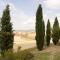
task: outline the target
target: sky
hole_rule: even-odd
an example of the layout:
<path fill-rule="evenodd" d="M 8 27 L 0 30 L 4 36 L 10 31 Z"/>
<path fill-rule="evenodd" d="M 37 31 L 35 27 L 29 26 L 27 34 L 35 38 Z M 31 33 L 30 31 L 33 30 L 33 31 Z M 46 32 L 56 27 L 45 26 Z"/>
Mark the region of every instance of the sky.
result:
<path fill-rule="evenodd" d="M 43 13 L 43 18 L 46 26 L 47 24 L 48 18 L 50 20 L 51 26 L 53 26 L 54 20 L 57 15 L 58 19 L 58 20 L 60 24 L 60 0 L 0 0 L 0 19 L 2 17 L 3 11 L 6 7 L 7 3 L 8 4 L 10 5 L 10 9 L 11 21 L 13 25 L 13 30 L 35 30 L 35 25 L 36 19 L 35 15 L 36 17 L 36 12 L 39 5 L 40 3 L 42 5 Z"/>

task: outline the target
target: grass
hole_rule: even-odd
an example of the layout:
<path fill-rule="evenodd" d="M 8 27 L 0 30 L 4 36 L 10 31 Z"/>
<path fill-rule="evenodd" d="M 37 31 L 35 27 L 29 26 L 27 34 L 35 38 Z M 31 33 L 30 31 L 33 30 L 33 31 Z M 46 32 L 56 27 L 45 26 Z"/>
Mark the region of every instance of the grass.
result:
<path fill-rule="evenodd" d="M 48 60 L 49 58 L 50 53 L 46 52 L 44 52 L 44 53 L 37 50 L 36 52 L 35 48 L 31 49 L 33 48 L 25 50 L 22 51 L 19 51 L 15 53 L 14 53 L 10 51 L 6 52 L 4 57 L 2 56 L 0 56 L 0 60 Z M 33 51 L 34 51 L 34 52 L 33 53 Z"/>
<path fill-rule="evenodd" d="M 49 59 L 49 55 L 51 54 L 48 53 L 39 53 L 35 54 L 32 60 L 48 60 Z"/>
<path fill-rule="evenodd" d="M 0 56 L 0 60 L 31 60 L 34 56 L 30 51 L 26 50 L 14 52 L 10 50 L 8 52 L 7 50 L 4 54 L 4 56 Z"/>
<path fill-rule="evenodd" d="M 26 50 L 31 52 L 34 56 L 32 59 L 33 60 L 49 60 L 50 53 L 48 52 L 46 52 L 38 51 L 36 47 L 27 49 Z"/>
<path fill-rule="evenodd" d="M 50 58 L 52 58 L 52 60 L 60 60 L 60 47 L 59 46 L 56 46 L 57 47 L 53 46 L 45 49 L 45 50 L 39 51 L 37 50 L 37 48 L 35 47 L 34 48 L 30 48 L 31 49 L 21 50 L 20 51 L 19 50 L 17 52 L 14 52 L 14 53 L 9 51 L 5 53 L 5 56 L 4 57 L 0 56 L 0 60 L 51 60 Z M 53 58 L 52 58 L 53 57 Z"/>
<path fill-rule="evenodd" d="M 53 60 L 60 60 L 60 47 L 59 46 L 56 46 L 56 47 L 54 46 L 51 48 L 51 47 L 47 48 L 47 50 L 39 51 L 35 47 L 34 49 L 27 49 L 34 54 L 34 57 L 32 58 L 32 60 L 50 60 L 50 58 L 52 58 L 51 55 L 53 56 Z M 51 50 L 47 52 L 47 50 Z M 57 51 L 54 53 L 55 50 Z M 58 52 L 59 49 L 59 52 Z M 55 48 L 54 47 L 55 47 Z M 53 54 L 52 54 L 53 53 Z"/>
<path fill-rule="evenodd" d="M 56 52 L 56 54 L 54 56 L 54 60 L 60 60 L 60 52 Z"/>

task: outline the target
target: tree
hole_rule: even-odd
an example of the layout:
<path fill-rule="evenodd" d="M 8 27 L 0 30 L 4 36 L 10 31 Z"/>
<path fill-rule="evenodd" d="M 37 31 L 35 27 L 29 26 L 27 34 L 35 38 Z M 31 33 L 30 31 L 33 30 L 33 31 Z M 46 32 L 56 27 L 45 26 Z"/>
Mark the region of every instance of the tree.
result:
<path fill-rule="evenodd" d="M 43 38 L 42 36 L 43 40 L 43 46 L 45 43 L 45 24 L 43 19 L 42 25 L 44 26 L 42 28 L 43 32 L 43 36 L 42 34 Z"/>
<path fill-rule="evenodd" d="M 2 24 L 1 29 L 1 37 L 0 35 L 1 39 L 1 51 L 3 52 L 9 50 L 7 49 L 12 49 L 13 48 L 13 44 L 14 38 L 13 40 L 14 37 L 12 27 L 12 23 L 9 21 L 11 20 L 10 15 L 9 5 L 7 5 L 5 11 L 4 9 L 3 14 L 1 20 L 1 26 Z"/>
<path fill-rule="evenodd" d="M 39 6 L 36 13 L 36 42 L 38 50 L 42 50 L 43 49 L 44 41 L 45 30 L 44 29 L 44 21 L 43 21 L 42 8 L 40 4 Z"/>
<path fill-rule="evenodd" d="M 46 37 L 45 36 L 45 26 L 44 19 L 42 24 L 43 26 L 43 37 Z M 43 38 L 43 39 L 44 39 L 45 38 Z"/>
<path fill-rule="evenodd" d="M 49 46 L 51 37 L 51 28 L 49 18 L 47 24 L 46 35 L 46 40 L 47 46 Z"/>
<path fill-rule="evenodd" d="M 59 25 L 57 17 L 56 16 L 55 21 L 53 27 L 52 34 L 54 46 L 55 45 L 58 43 L 59 39 L 59 32 L 60 28 L 59 30 Z"/>

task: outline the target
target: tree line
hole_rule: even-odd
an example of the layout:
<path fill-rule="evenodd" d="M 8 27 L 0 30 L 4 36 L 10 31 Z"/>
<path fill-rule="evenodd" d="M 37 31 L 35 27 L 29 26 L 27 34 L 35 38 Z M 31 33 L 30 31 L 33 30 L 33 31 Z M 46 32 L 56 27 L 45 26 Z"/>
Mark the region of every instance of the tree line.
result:
<path fill-rule="evenodd" d="M 53 26 L 53 28 L 51 28 L 50 20 L 48 18 L 47 26 L 46 27 L 46 31 L 45 30 L 45 26 L 43 18 L 43 13 L 41 4 L 40 4 L 37 10 L 36 15 L 36 25 L 35 30 L 36 28 L 36 33 L 35 40 L 36 38 L 36 43 L 38 50 L 43 50 L 44 44 L 46 40 L 46 45 L 49 46 L 50 45 L 50 41 L 52 37 L 53 44 L 56 45 L 59 43 L 60 35 L 60 30 L 59 23 L 57 17 L 55 19 Z M 44 33 L 46 32 L 46 34 Z"/>

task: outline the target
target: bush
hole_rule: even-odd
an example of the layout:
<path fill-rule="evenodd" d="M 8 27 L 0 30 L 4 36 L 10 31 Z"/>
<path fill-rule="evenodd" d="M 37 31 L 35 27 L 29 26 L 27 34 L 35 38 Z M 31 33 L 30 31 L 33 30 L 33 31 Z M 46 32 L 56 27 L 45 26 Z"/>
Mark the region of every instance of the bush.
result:
<path fill-rule="evenodd" d="M 0 60 L 31 60 L 33 58 L 33 54 L 30 52 L 26 50 L 22 51 L 19 51 L 14 53 L 11 51 L 6 52 L 5 51 L 4 56 L 0 56 Z"/>
<path fill-rule="evenodd" d="M 26 50 L 22 51 L 21 51 L 16 54 L 16 58 L 19 60 L 19 59 L 22 60 L 31 60 L 33 58 L 33 54 L 30 52 Z"/>
<path fill-rule="evenodd" d="M 4 56 L 0 56 L 0 60 L 16 60 L 15 55 L 12 51 L 8 51 L 4 53 Z"/>

